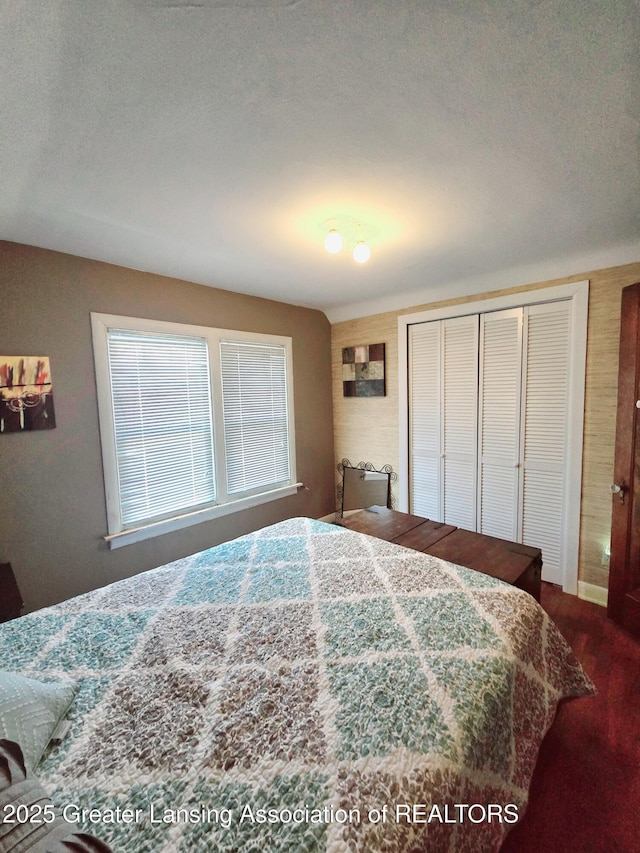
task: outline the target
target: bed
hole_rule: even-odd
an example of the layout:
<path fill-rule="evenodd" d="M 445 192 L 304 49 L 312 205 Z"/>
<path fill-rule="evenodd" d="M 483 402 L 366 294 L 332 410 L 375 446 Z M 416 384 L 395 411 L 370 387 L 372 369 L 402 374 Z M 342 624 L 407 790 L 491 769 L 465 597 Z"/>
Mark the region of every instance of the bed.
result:
<path fill-rule="evenodd" d="M 540 745 L 561 699 L 591 694 L 594 689 L 560 634 L 531 596 L 493 578 L 356 532 L 307 518 L 291 519 L 0 626 L 0 668 L 43 682 L 71 682 L 78 688 L 68 714 L 70 729 L 59 742 L 51 743 L 34 772 L 65 816 L 121 853 L 172 851 L 328 851 L 495 851 L 526 806 L 528 787 Z"/>

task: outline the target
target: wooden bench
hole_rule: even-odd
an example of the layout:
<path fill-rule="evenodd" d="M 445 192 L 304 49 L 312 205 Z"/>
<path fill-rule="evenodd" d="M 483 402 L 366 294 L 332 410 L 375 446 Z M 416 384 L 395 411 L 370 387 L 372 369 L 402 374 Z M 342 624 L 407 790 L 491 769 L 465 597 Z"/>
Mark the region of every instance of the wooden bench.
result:
<path fill-rule="evenodd" d="M 540 549 L 466 530 L 457 527 L 379 506 L 375 506 L 336 520 L 336 523 L 346 528 L 363 533 L 441 558 L 450 562 L 480 571 L 529 592 L 539 603 L 540 599 L 542 557 Z"/>

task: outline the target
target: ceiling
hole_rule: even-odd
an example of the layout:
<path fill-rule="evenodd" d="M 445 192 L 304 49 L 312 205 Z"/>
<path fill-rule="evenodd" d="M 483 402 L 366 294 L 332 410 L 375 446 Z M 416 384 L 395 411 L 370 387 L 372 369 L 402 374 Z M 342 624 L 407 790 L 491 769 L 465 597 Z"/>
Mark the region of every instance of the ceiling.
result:
<path fill-rule="evenodd" d="M 560 276 L 640 259 L 640 9 L 638 0 L 388 0 L 0 0 L 0 237 L 233 290 L 322 309 L 334 320 L 471 292 Z M 369 264 L 356 265 L 347 250 L 331 257 L 322 246 L 332 220 L 345 232 L 349 243 L 364 236 L 373 251 Z"/>

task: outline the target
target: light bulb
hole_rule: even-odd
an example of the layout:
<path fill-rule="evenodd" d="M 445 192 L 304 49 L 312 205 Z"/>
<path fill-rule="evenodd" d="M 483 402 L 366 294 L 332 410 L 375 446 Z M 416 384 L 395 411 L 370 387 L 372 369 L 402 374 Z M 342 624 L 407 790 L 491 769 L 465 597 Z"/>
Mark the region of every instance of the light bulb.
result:
<path fill-rule="evenodd" d="M 336 229 L 331 229 L 325 238 L 324 245 L 327 252 L 333 254 L 340 252 L 343 246 L 343 241 L 341 236 Z"/>
<path fill-rule="evenodd" d="M 359 241 L 356 245 L 353 251 L 353 257 L 356 262 L 361 264 L 365 263 L 370 259 L 371 251 L 367 244 L 363 241 Z"/>

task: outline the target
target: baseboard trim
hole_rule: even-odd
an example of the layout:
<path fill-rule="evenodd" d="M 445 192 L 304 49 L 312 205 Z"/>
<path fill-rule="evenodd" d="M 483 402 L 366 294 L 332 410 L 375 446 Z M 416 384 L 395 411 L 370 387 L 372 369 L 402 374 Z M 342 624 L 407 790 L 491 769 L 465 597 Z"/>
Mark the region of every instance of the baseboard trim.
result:
<path fill-rule="evenodd" d="M 606 607 L 608 599 L 608 589 L 589 583 L 578 581 L 578 598 Z"/>

